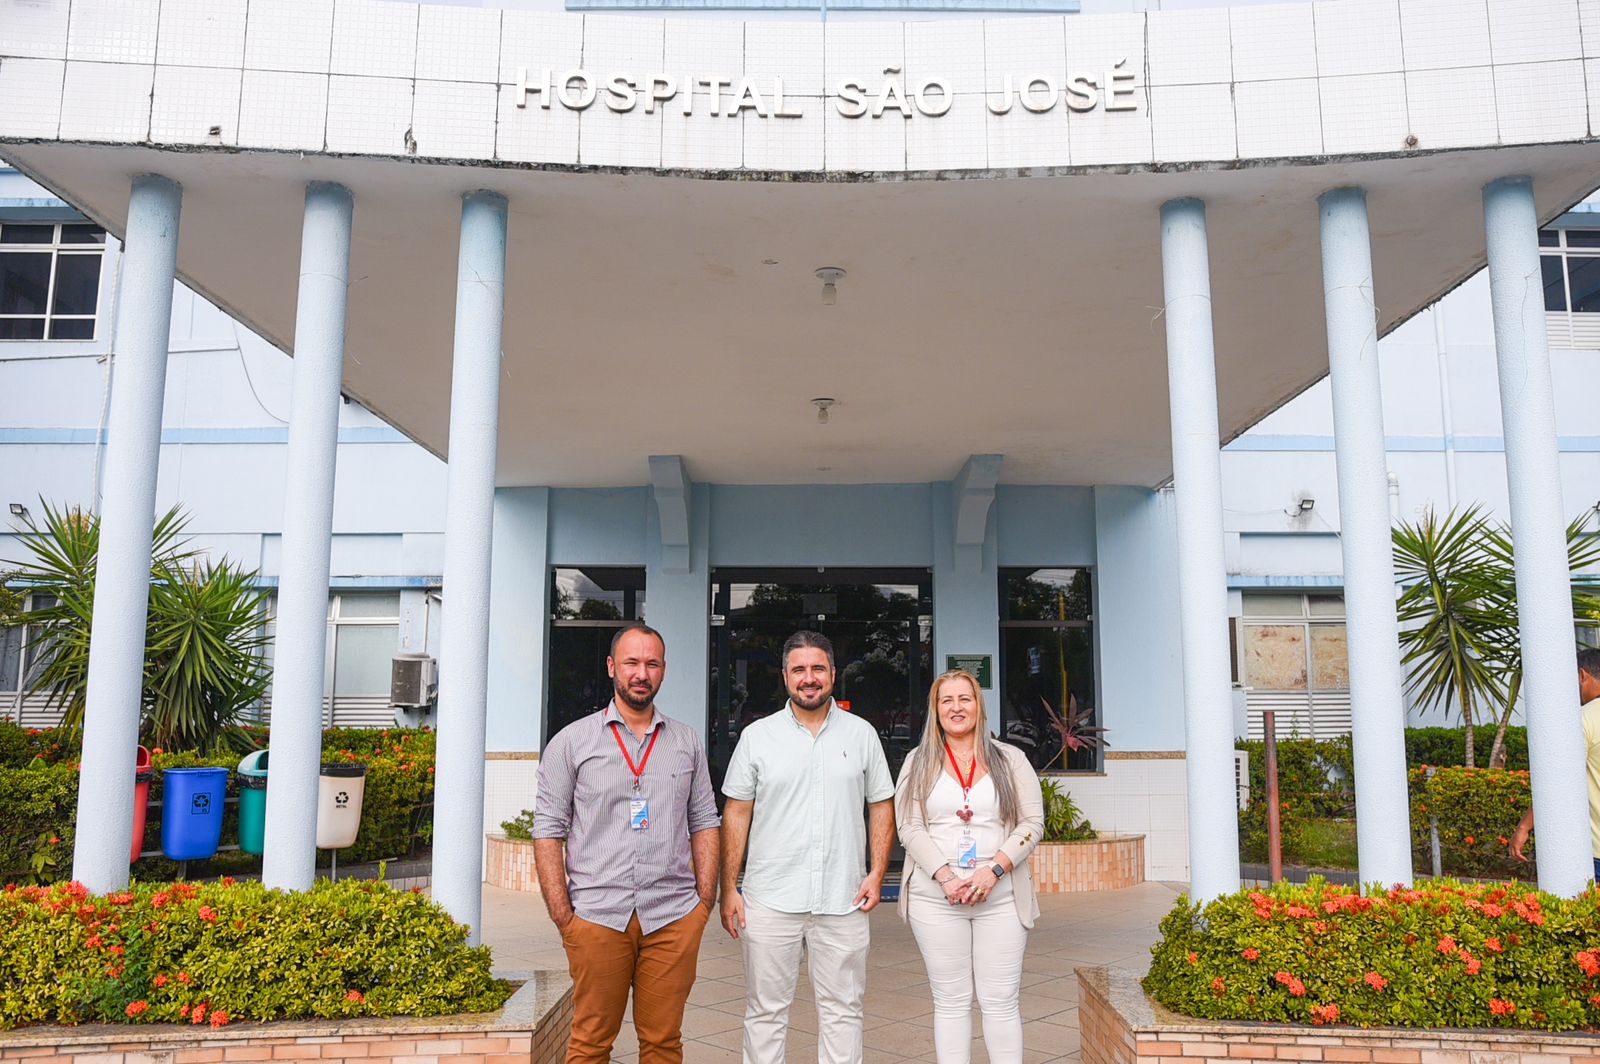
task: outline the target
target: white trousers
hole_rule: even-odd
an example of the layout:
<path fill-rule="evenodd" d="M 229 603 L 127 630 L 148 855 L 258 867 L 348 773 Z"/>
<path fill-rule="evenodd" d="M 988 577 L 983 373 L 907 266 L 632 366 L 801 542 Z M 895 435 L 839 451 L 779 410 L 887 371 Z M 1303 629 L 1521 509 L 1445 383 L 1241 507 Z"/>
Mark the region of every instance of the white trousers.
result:
<path fill-rule="evenodd" d="M 790 914 L 766 908 L 745 897 L 746 925 L 741 934 L 747 989 L 743 1050 L 744 1064 L 784 1064 L 789 1009 L 793 1001 L 803 948 L 808 958 L 818 1017 L 818 1064 L 860 1064 L 863 1060 L 864 999 L 870 930 L 868 914 L 858 911 L 843 915 Z"/>
<path fill-rule="evenodd" d="M 975 990 L 983 1017 L 983 1036 L 990 1064 L 1023 1064 L 1023 1036 L 1020 1009 L 1020 983 L 1027 932 L 1018 918 L 1009 878 L 1002 880 L 988 900 L 973 906 L 952 906 L 946 901 L 940 888 L 918 870 L 907 905 L 910 925 L 927 967 L 934 1006 L 934 1036 L 937 1064 L 968 1064 L 971 1058 L 972 1029 L 971 1010 Z"/>

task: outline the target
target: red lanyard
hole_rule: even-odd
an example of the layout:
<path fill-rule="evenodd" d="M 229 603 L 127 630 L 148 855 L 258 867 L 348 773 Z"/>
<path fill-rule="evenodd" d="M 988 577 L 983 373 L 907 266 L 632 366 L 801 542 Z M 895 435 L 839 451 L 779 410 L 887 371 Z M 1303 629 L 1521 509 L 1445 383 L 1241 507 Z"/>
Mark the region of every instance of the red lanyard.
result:
<path fill-rule="evenodd" d="M 969 801 L 969 793 L 975 779 L 977 764 L 975 752 L 972 767 L 965 780 L 962 779 L 960 768 L 949 745 L 947 740 L 944 744 L 946 752 L 956 776 L 957 781 L 962 787 L 964 801 Z"/>
<path fill-rule="evenodd" d="M 658 727 L 654 729 L 639 765 L 635 764 L 621 736 L 621 726 L 616 722 L 611 722 L 614 736 L 628 766 L 635 778 L 635 790 L 639 789 L 641 777 L 647 765 L 656 742 L 662 729 Z"/>

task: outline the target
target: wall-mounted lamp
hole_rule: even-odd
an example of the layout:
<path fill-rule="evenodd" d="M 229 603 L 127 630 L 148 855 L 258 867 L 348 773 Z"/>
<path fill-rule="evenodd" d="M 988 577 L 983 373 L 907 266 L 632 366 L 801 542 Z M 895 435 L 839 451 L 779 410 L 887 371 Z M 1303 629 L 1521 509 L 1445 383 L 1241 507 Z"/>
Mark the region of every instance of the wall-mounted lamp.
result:
<path fill-rule="evenodd" d="M 830 419 L 830 411 L 831 407 L 838 404 L 838 400 L 830 397 L 821 397 L 810 400 L 817 409 L 817 420 L 819 424 L 827 424 Z"/>
<path fill-rule="evenodd" d="M 29 510 L 24 504 L 17 502 L 11 502 L 9 505 L 9 511 L 12 516 L 25 519 L 29 516 Z"/>
<path fill-rule="evenodd" d="M 1307 513 L 1313 510 L 1315 506 L 1315 498 L 1307 496 L 1299 499 L 1297 503 L 1298 511 L 1302 514 Z"/>
<path fill-rule="evenodd" d="M 836 267 L 823 267 L 815 271 L 816 277 L 823 282 L 821 297 L 824 305 L 830 306 L 835 305 L 837 298 L 837 282 L 845 276 L 846 270 Z"/>

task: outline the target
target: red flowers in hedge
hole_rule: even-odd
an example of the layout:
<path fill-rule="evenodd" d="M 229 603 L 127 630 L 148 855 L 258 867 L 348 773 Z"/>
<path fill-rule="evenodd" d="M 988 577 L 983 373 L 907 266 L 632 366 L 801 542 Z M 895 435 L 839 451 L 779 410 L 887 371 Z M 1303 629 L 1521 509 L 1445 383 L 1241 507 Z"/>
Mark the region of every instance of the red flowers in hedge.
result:
<path fill-rule="evenodd" d="M 1340 1010 L 1337 1004 L 1331 1003 L 1329 1004 L 1312 1006 L 1310 1010 L 1314 1024 L 1321 1025 L 1337 1022 L 1340 1016 Z"/>
<path fill-rule="evenodd" d="M 148 1011 L 149 1005 L 147 1001 L 143 1000 L 139 1000 L 131 1003 L 125 1008 L 125 1013 L 128 1018 L 135 1018 Z"/>
<path fill-rule="evenodd" d="M 1375 990 L 1381 991 L 1388 987 L 1390 981 L 1378 973 L 1374 971 L 1366 973 L 1364 977 L 1363 981 Z"/>
<path fill-rule="evenodd" d="M 1517 1010 L 1517 1005 L 1513 1002 L 1496 998 L 1491 998 L 1489 1005 L 1490 1012 L 1494 1015 L 1498 1016 L 1502 1016 L 1514 1014 Z"/>
<path fill-rule="evenodd" d="M 360 991 L 352 989 L 346 993 L 346 1000 L 358 1004 L 364 1002 L 364 996 Z"/>
<path fill-rule="evenodd" d="M 1276 982 L 1286 987 L 1291 995 L 1297 997 L 1303 997 L 1307 994 L 1304 983 L 1298 978 L 1286 971 L 1278 971 L 1274 977 Z"/>

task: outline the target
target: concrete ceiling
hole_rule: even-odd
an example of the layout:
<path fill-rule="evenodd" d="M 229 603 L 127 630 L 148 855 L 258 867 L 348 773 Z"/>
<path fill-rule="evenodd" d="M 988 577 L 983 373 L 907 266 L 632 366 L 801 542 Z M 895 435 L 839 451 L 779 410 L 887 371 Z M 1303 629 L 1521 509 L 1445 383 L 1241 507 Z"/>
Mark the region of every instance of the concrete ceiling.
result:
<path fill-rule="evenodd" d="M 1533 174 L 1542 218 L 1554 216 L 1600 183 L 1600 144 L 1576 144 L 1429 154 L 1381 160 L 1162 172 L 967 176 L 960 180 L 788 181 L 433 165 L 396 160 L 11 143 L 4 155 L 120 234 L 132 174 L 157 170 L 185 186 L 179 266 L 183 279 L 288 351 L 293 345 L 302 195 L 307 180 L 341 180 L 357 193 L 345 390 L 434 452 L 446 451 L 459 194 L 475 188 L 496 188 L 512 201 L 498 483 L 505 485 L 627 485 L 647 482 L 646 455 L 682 454 L 695 480 L 725 483 L 912 482 L 951 478 L 971 453 L 1005 454 L 1004 483 L 1160 484 L 1170 473 L 1158 210 L 1164 199 L 1192 194 L 1208 201 L 1222 438 L 1234 436 L 1327 372 L 1315 196 L 1327 188 L 1356 183 L 1369 189 L 1381 330 L 1387 331 L 1477 270 L 1485 259 L 1480 186 L 1505 174 Z M 847 270 L 835 306 L 823 306 L 814 269 L 834 264 Z M 818 424 L 811 398 L 837 397 L 829 424 Z"/>

